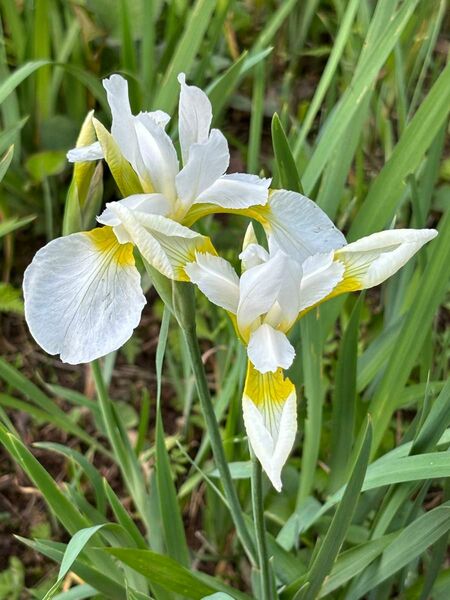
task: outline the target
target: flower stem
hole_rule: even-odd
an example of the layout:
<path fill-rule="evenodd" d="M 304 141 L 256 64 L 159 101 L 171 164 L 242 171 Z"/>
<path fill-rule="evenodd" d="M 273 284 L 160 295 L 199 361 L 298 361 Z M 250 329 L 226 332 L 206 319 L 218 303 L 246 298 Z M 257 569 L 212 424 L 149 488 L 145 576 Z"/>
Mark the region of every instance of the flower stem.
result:
<path fill-rule="evenodd" d="M 262 470 L 259 461 L 250 449 L 252 464 L 251 489 L 253 514 L 255 525 L 259 570 L 260 574 L 261 600 L 272 600 L 272 595 L 271 576 L 265 528 L 262 488 Z"/>
<path fill-rule="evenodd" d="M 239 538 L 253 565 L 257 563 L 254 544 L 245 522 L 242 510 L 232 479 L 226 458 L 219 428 L 211 398 L 196 333 L 195 319 L 194 290 L 192 285 L 176 283 L 174 287 L 174 312 L 181 327 L 187 346 L 191 366 L 194 376 L 202 412 L 205 420 L 215 462 L 220 474 L 221 481 L 235 527 Z"/>

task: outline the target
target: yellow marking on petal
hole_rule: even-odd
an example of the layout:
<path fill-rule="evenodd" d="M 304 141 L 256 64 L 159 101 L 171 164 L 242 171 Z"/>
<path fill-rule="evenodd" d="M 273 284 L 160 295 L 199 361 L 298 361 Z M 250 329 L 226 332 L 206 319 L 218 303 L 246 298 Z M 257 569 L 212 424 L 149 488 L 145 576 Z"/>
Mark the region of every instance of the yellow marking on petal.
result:
<path fill-rule="evenodd" d="M 133 169 L 131 165 L 125 158 L 113 137 L 99 121 L 93 118 L 92 123 L 95 129 L 98 141 L 100 142 L 106 161 L 111 172 L 121 193 L 124 198 L 131 195 L 143 193 L 144 191 L 142 184 L 138 176 Z M 150 192 L 147 188 L 145 191 Z"/>
<path fill-rule="evenodd" d="M 345 267 L 344 275 L 343 278 L 330 293 L 315 304 L 301 311 L 298 318 L 301 318 L 311 310 L 323 303 L 341 294 L 362 290 L 363 288 L 361 281 L 354 275 L 346 262 L 341 257 L 338 261 L 335 255 L 335 261 L 343 263 Z"/>
<path fill-rule="evenodd" d="M 89 237 L 99 252 L 106 254 L 111 253 L 112 255 L 111 259 L 121 266 L 134 266 L 133 246 L 131 243 L 121 244 L 118 241 L 114 233 L 112 228 L 108 226 L 105 226 L 100 228 L 96 228 L 86 233 Z"/>
<path fill-rule="evenodd" d="M 185 270 L 185 266 L 189 263 L 196 261 L 196 252 L 207 253 L 217 256 L 218 254 L 209 237 L 200 235 L 196 238 L 189 239 L 192 243 L 187 249 L 184 255 L 177 257 L 179 264 L 175 265 L 174 270 L 175 280 L 190 282 L 190 279 Z M 172 263 L 174 257 L 171 255 L 170 248 L 165 248 L 165 249 Z"/>
<path fill-rule="evenodd" d="M 264 408 L 269 411 L 271 406 L 276 408 L 283 404 L 293 392 L 295 394 L 295 387 L 289 379 L 284 377 L 284 371 L 280 368 L 275 372 L 270 372 L 263 374 L 256 370 L 249 360 L 244 390 L 244 395 L 251 399 L 254 404 L 259 408 Z"/>
<path fill-rule="evenodd" d="M 203 204 L 194 204 L 186 214 L 181 222 L 185 226 L 189 227 L 199 219 L 212 214 L 235 214 L 254 219 L 259 222 L 265 227 L 268 227 L 270 223 L 270 216 L 271 210 L 269 205 L 257 205 L 244 209 L 238 209 L 224 208 L 215 204 L 201 203 Z"/>

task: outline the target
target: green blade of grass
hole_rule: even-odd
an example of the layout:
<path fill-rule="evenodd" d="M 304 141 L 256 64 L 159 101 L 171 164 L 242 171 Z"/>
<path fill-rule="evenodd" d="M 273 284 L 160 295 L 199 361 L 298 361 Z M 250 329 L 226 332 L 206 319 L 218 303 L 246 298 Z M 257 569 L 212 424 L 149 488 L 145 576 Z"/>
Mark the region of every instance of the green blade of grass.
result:
<path fill-rule="evenodd" d="M 354 437 L 356 414 L 356 383 L 357 351 L 359 323 L 363 294 L 358 300 L 353 310 L 342 340 L 339 352 L 335 378 L 335 383 L 333 399 L 332 430 L 330 458 L 330 464 L 331 472 L 329 482 L 329 489 L 331 493 L 343 485 L 347 475 Z"/>
<path fill-rule="evenodd" d="M 404 3 L 377 38 L 370 52 L 361 59 L 352 82 L 324 126 L 324 131 L 303 175 L 302 180 L 306 194 L 310 193 L 321 174 L 334 149 L 353 117 L 364 97 L 369 91 L 379 72 L 399 38 L 401 33 L 412 15 L 417 4 L 418 0 L 411 0 L 410 2 Z"/>
<path fill-rule="evenodd" d="M 207 29 L 211 16 L 216 4 L 215 0 L 197 0 L 191 10 L 185 26 L 184 31 L 169 65 L 162 80 L 158 86 L 158 91 L 154 99 L 154 107 L 170 113 L 176 104 L 178 93 L 178 86 L 177 77 L 180 72 L 189 72 Z"/>
<path fill-rule="evenodd" d="M 450 245 L 447 240 L 450 233 L 450 211 L 446 213 L 439 228 L 440 234 L 434 243 L 430 253 L 428 264 L 420 280 L 420 288 L 421 292 L 407 314 L 400 330 L 395 347 L 392 353 L 381 382 L 371 402 L 371 411 L 374 421 L 374 449 L 378 447 L 391 417 L 395 400 L 401 393 L 409 375 L 414 365 L 433 319 L 435 312 L 443 298 L 447 288 L 448 274 L 448 265 L 450 261 Z"/>
<path fill-rule="evenodd" d="M 305 582 L 309 582 L 310 586 L 305 592 L 301 594 L 299 600 L 312 600 L 317 597 L 323 582 L 329 573 L 338 554 L 352 520 L 364 479 L 369 459 L 372 439 L 372 434 L 370 421 L 368 421 L 366 427 L 348 485 L 325 537 L 314 559 L 310 569 L 305 577 Z"/>
<path fill-rule="evenodd" d="M 400 532 L 393 542 L 384 551 L 380 561 L 375 568 L 366 570 L 355 586 L 351 586 L 346 596 L 347 600 L 356 600 L 365 596 L 368 592 L 416 558 L 450 529 L 450 506 L 447 504 L 436 508 L 421 516 Z"/>
<path fill-rule="evenodd" d="M 170 311 L 165 308 L 160 330 L 156 355 L 157 397 L 156 434 L 156 472 L 160 511 L 164 533 L 165 541 L 168 555 L 184 566 L 189 567 L 190 562 L 189 553 L 175 487 L 172 478 L 168 453 L 165 445 L 161 411 L 161 401 L 162 369 L 170 321 Z"/>
<path fill-rule="evenodd" d="M 405 181 L 406 176 L 416 170 L 425 154 L 441 128 L 447 117 L 450 105 L 450 62 L 439 77 L 402 135 L 390 158 L 372 184 L 367 197 L 356 217 L 349 232 L 349 238 L 353 240 L 382 228 L 391 220 L 399 200 L 407 185 Z"/>

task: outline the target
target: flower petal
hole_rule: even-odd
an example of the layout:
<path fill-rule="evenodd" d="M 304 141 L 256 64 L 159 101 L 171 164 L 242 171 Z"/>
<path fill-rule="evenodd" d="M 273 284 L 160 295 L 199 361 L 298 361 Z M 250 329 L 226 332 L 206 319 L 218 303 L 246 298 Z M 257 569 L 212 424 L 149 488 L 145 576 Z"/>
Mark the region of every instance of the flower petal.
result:
<path fill-rule="evenodd" d="M 268 190 L 271 183 L 271 179 L 258 178 L 258 176 L 244 173 L 235 173 L 222 176 L 196 198 L 195 203 L 206 203 L 215 204 L 221 207 L 229 209 L 244 209 L 254 205 L 266 205 L 268 198 Z"/>
<path fill-rule="evenodd" d="M 221 257 L 210 254 L 196 252 L 196 261 L 186 265 L 185 270 L 191 281 L 196 284 L 205 296 L 212 302 L 230 312 L 236 314 L 239 301 L 239 278 L 230 263 Z"/>
<path fill-rule="evenodd" d="M 269 248 L 271 252 L 280 249 L 297 261 L 302 262 L 309 256 L 320 253 L 324 253 L 341 247 L 346 244 L 345 238 L 328 217 L 315 203 L 306 197 L 296 192 L 283 190 L 276 190 L 269 195 L 268 209 L 261 212 L 261 219 L 269 240 Z"/>
<path fill-rule="evenodd" d="M 239 255 L 242 265 L 242 270 L 244 271 L 264 263 L 268 261 L 270 257 L 266 249 L 257 243 L 252 242 L 245 245 L 245 248 Z"/>
<path fill-rule="evenodd" d="M 119 245 L 109 226 L 86 233 L 78 233 L 56 239 L 37 252 L 24 277 L 25 316 L 33 337 L 50 354 L 60 354 L 62 361 L 72 364 L 88 362 L 119 348 L 131 337 L 133 330 L 139 323 L 141 313 L 146 301 L 140 285 L 140 275 L 134 264 L 133 252 L 131 244 Z"/>
<path fill-rule="evenodd" d="M 281 331 L 275 329 L 268 324 L 263 324 L 251 333 L 247 350 L 248 356 L 257 371 L 263 374 L 269 372 L 274 372 L 279 368 L 288 369 L 291 365 L 295 356 L 295 351 L 285 334 Z"/>
<path fill-rule="evenodd" d="M 300 301 L 299 312 L 318 303 L 323 299 L 329 295 L 336 286 L 344 278 L 344 267 L 341 262 L 333 260 L 334 251 L 326 254 L 317 254 L 306 259 L 302 264 L 302 268 L 303 272 L 300 284 Z"/>
<path fill-rule="evenodd" d="M 97 141 L 87 146 L 77 147 L 72 149 L 67 152 L 67 158 L 69 162 L 76 163 L 82 162 L 95 161 L 100 160 L 104 158 L 104 154 L 100 143 Z"/>
<path fill-rule="evenodd" d="M 237 314 L 237 322 L 240 333 L 244 339 L 248 339 L 250 333 L 250 329 L 258 317 L 268 312 L 278 297 L 279 291 L 283 283 L 284 270 L 287 257 L 280 252 L 264 263 L 256 266 L 247 270 L 241 275 L 240 282 L 240 299 Z"/>
<path fill-rule="evenodd" d="M 341 287 L 343 292 L 351 289 L 366 289 L 378 285 L 394 274 L 426 243 L 436 237 L 438 232 L 433 229 L 416 230 L 412 229 L 396 229 L 376 233 L 349 244 L 335 252 L 335 259 L 345 265 L 345 275 Z"/>
<path fill-rule="evenodd" d="M 188 162 L 189 154 L 189 150 L 192 145 L 198 143 L 202 144 L 206 142 L 208 138 L 212 117 L 212 109 L 211 104 L 207 96 L 202 90 L 197 87 L 187 85 L 185 81 L 185 74 L 181 72 L 178 76 L 178 80 L 181 85 L 179 107 L 179 136 L 184 166 Z"/>
<path fill-rule="evenodd" d="M 194 261 L 196 251 L 215 254 L 215 250 L 209 238 L 191 230 L 170 219 L 157 215 L 129 209 L 122 202 L 113 202 L 106 205 L 120 221 L 120 227 L 123 227 L 132 243 L 136 245 L 143 257 L 155 268 L 170 279 L 189 281 L 189 278 L 184 269 L 186 264 Z"/>
<path fill-rule="evenodd" d="M 228 143 L 222 133 L 218 129 L 213 129 L 207 141 L 201 144 L 193 144 L 190 148 L 188 161 L 184 167 L 178 174 L 176 178 L 176 187 L 179 198 L 185 210 L 189 208 L 197 198 L 219 178 L 223 175 L 228 167 L 229 161 L 229 156 Z"/>
<path fill-rule="evenodd" d="M 124 78 L 114 73 L 110 78 L 102 80 L 103 86 L 106 90 L 108 103 L 110 107 L 112 116 L 112 122 L 111 133 L 121 152 L 126 159 L 141 178 L 145 179 L 145 171 L 140 152 L 136 133 L 134 129 L 134 118 L 132 114 L 128 94 L 128 83 Z"/>
<path fill-rule="evenodd" d="M 141 121 L 135 121 L 135 127 L 142 163 L 155 191 L 162 194 L 173 203 L 176 199 L 175 178 L 179 169 L 178 159 L 172 141 L 163 128 L 149 119 L 145 126 Z"/>
<path fill-rule="evenodd" d="M 282 487 L 281 476 L 281 471 L 292 449 L 295 439 L 297 428 L 297 401 L 295 388 L 289 379 L 283 377 L 281 369 L 274 373 L 260 374 L 249 363 L 243 397 L 243 414 L 245 426 L 251 447 L 276 490 L 280 492 Z"/>

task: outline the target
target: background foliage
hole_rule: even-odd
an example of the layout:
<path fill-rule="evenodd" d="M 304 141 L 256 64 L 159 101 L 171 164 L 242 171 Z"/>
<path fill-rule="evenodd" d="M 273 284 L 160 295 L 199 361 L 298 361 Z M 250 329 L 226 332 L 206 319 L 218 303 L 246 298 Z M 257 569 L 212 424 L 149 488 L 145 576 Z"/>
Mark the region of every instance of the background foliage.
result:
<path fill-rule="evenodd" d="M 449 598 L 450 580 L 446 556 L 450 516 L 449 492 L 450 386 L 446 382 L 448 357 L 448 303 L 450 160 L 446 154 L 450 82 L 447 6 L 445 0 L 306 0 L 302 1 L 148 0 L 0 0 L 0 215 L 1 281 L 0 440 L 2 444 L 0 490 L 0 598 L 41 598 L 56 584 L 46 598 L 168 599 L 213 597 L 243 599 L 258 596 L 257 581 L 236 537 L 213 464 L 182 336 L 165 315 L 150 285 L 142 324 L 124 348 L 98 365 L 72 368 L 47 355 L 34 344 L 24 325 L 20 287 L 23 271 L 37 249 L 62 232 L 64 213 L 77 207 L 83 226 L 90 227 L 101 204 L 118 195 L 110 176 L 99 167 L 84 198 L 75 197 L 65 152 L 73 146 L 86 113 L 93 108 L 102 123 L 110 123 L 100 78 L 116 71 L 128 76 L 134 111 L 158 108 L 174 113 L 178 95 L 177 73 L 186 71 L 189 81 L 206 89 L 214 107 L 215 125 L 222 128 L 232 147 L 232 169 L 274 175 L 275 185 L 298 189 L 315 199 L 351 240 L 383 228 L 438 226 L 441 235 L 385 285 L 359 297 L 338 298 L 305 317 L 293 333 L 298 358 L 290 373 L 300 394 L 299 438 L 284 474 L 284 493 L 265 488 L 265 511 L 273 567 L 281 598 Z M 239 411 L 246 359 L 224 314 L 198 297 L 198 330 L 228 459 L 248 525 L 252 532 L 248 453 Z M 236 216 L 201 221 L 199 226 L 231 261 L 246 224 Z"/>

